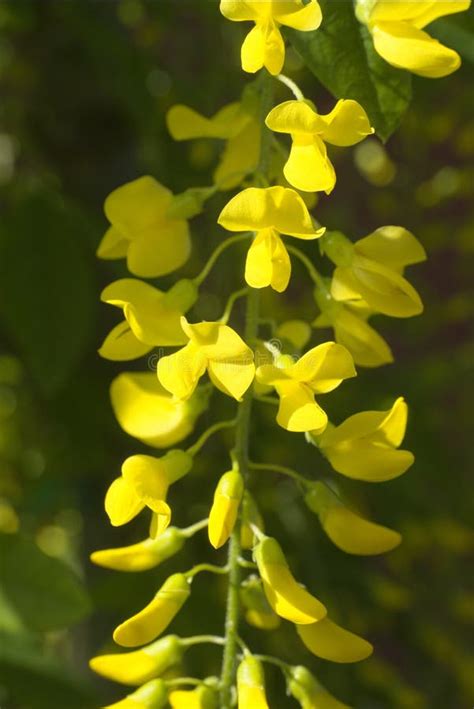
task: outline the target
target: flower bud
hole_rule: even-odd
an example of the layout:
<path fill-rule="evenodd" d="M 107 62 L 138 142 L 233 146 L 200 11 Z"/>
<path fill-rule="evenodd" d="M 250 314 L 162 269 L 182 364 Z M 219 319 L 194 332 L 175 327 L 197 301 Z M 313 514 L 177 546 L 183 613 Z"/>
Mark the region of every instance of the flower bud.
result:
<path fill-rule="evenodd" d="M 150 538 L 138 543 L 125 547 L 101 550 L 91 553 L 91 561 L 100 566 L 120 571 L 133 572 L 148 570 L 157 566 L 181 550 L 185 542 L 186 537 L 181 530 L 175 527 L 170 527 L 157 538 Z"/>
<path fill-rule="evenodd" d="M 240 599 L 246 610 L 245 618 L 250 625 L 263 630 L 272 630 L 276 628 L 280 625 L 280 619 L 274 612 L 270 606 L 264 593 L 261 579 L 255 576 L 251 576 L 244 581 L 241 585 L 240 592 Z"/>
<path fill-rule="evenodd" d="M 240 473 L 234 470 L 224 474 L 220 479 L 215 491 L 213 504 L 210 511 L 208 529 L 209 539 L 213 547 L 216 549 L 224 545 L 231 535 L 237 518 L 238 509 L 242 498 L 244 486 L 243 479 Z"/>
<path fill-rule="evenodd" d="M 103 655 L 91 659 L 89 664 L 92 670 L 103 677 L 126 685 L 137 686 L 162 675 L 170 668 L 180 662 L 184 653 L 184 647 L 176 635 L 168 635 L 147 646 L 136 651 L 126 653 Z"/>
<path fill-rule="evenodd" d="M 170 692 L 168 701 L 172 709 L 217 709 L 218 705 L 218 694 L 215 687 L 210 685 L 206 682 L 191 690 L 183 690 L 177 689 Z"/>
<path fill-rule="evenodd" d="M 150 681 L 122 700 L 106 707 L 103 709 L 160 709 L 166 706 L 168 699 L 168 693 L 166 685 L 164 681 L 160 679 L 156 679 Z"/>
<path fill-rule="evenodd" d="M 400 544 L 401 538 L 399 533 L 385 527 L 366 520 L 349 510 L 332 490 L 319 481 L 313 485 L 305 496 L 305 501 L 308 507 L 318 515 L 323 529 L 334 544 L 342 550 L 350 554 L 367 555 L 380 554 L 391 550 Z"/>
<path fill-rule="evenodd" d="M 135 647 L 149 642 L 160 635 L 174 618 L 190 595 L 190 589 L 188 581 L 184 574 L 176 573 L 167 579 L 150 603 L 138 613 L 118 626 L 115 630 L 113 635 L 115 642 L 125 647 Z"/>
<path fill-rule="evenodd" d="M 240 533 L 241 535 L 241 547 L 248 550 L 253 548 L 255 544 L 255 535 L 250 525 L 254 525 L 262 531 L 264 531 L 264 523 L 254 499 L 247 490 L 245 491 L 243 497 L 242 504 L 241 527 Z"/>
<path fill-rule="evenodd" d="M 238 709 L 268 709 L 268 706 L 265 693 L 265 683 L 263 669 L 261 664 L 257 659 L 252 656 L 246 656 L 238 666 L 237 677 Z"/>
<path fill-rule="evenodd" d="M 281 617 L 298 624 L 307 624 L 314 623 L 324 618 L 327 612 L 323 604 L 300 586 L 294 578 L 289 568 L 283 553 L 277 541 L 269 537 L 265 537 L 255 548 L 254 555 L 263 583 L 265 594 L 273 610 Z"/>
<path fill-rule="evenodd" d="M 363 660 L 371 655 L 373 651 L 372 645 L 364 639 L 339 626 L 328 618 L 324 618 L 320 621 L 309 625 L 296 625 L 297 632 L 306 647 L 317 657 L 339 663 L 351 663 Z"/>
<path fill-rule="evenodd" d="M 290 679 L 288 683 L 288 688 L 290 693 L 300 704 L 303 709 L 350 709 L 349 707 L 336 699 L 327 691 L 305 667 L 301 666 L 296 666 L 291 668 L 290 673 Z"/>

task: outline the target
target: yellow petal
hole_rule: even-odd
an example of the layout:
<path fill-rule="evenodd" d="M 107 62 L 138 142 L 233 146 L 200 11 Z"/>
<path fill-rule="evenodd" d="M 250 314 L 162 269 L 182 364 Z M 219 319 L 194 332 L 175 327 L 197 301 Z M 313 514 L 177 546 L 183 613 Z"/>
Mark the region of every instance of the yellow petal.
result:
<path fill-rule="evenodd" d="M 304 348 L 311 336 L 311 327 L 305 320 L 288 320 L 279 325 L 275 333 L 276 337 L 289 341 L 296 349 L 300 350 Z"/>
<path fill-rule="evenodd" d="M 155 567 L 178 552 L 184 545 L 186 537 L 177 527 L 170 527 L 155 539 L 147 539 L 141 542 L 125 547 L 108 549 L 93 552 L 90 557 L 92 562 L 99 566 L 125 572 L 134 572 L 147 570 Z"/>
<path fill-rule="evenodd" d="M 373 651 L 372 645 L 364 639 L 339 626 L 327 617 L 320 621 L 309 625 L 297 625 L 297 632 L 305 645 L 315 656 L 331 661 L 341 663 L 351 663 L 363 660 L 370 656 Z"/>
<path fill-rule="evenodd" d="M 209 516 L 208 529 L 209 539 L 212 545 L 216 549 L 224 545 L 231 535 L 235 525 L 237 518 L 238 511 L 242 497 L 244 488 L 243 477 L 236 471 L 230 471 L 222 476 L 218 482 Z"/>
<path fill-rule="evenodd" d="M 221 391 L 241 402 L 243 396 L 254 380 L 255 372 L 255 366 L 253 362 L 253 353 L 237 355 L 234 359 L 224 360 L 211 360 L 208 365 L 208 370 L 209 376 L 213 384 Z"/>
<path fill-rule="evenodd" d="M 254 1 L 247 2 L 246 0 L 220 0 L 220 12 L 228 19 L 234 21 L 242 21 L 255 20 L 258 16 L 257 3 Z"/>
<path fill-rule="evenodd" d="M 291 100 L 282 103 L 273 108 L 266 117 L 265 123 L 270 130 L 277 132 L 293 134 L 302 134 L 310 136 L 323 132 L 326 127 L 326 123 L 317 113 L 311 105 L 304 100 Z"/>
<path fill-rule="evenodd" d="M 153 178 L 149 176 L 143 176 L 116 189 L 105 199 L 104 211 L 111 224 L 117 228 L 124 238 L 132 240 L 138 237 L 141 232 L 163 222 L 163 216 L 171 201 L 172 193 Z"/>
<path fill-rule="evenodd" d="M 405 69 L 426 78 L 439 78 L 449 75 L 458 69 L 461 63 L 458 53 L 442 44 L 423 31 L 405 22 L 381 22 L 373 27 L 374 46 L 377 52 L 389 63 L 395 67 Z"/>
<path fill-rule="evenodd" d="M 127 483 L 132 486 L 142 501 L 155 512 L 161 515 L 170 516 L 169 508 L 165 502 L 168 486 L 186 474 L 191 470 L 193 460 L 191 456 L 181 450 L 172 450 L 160 458 L 144 455 L 135 455 L 126 459 L 122 466 L 122 476 Z"/>
<path fill-rule="evenodd" d="M 279 186 L 267 188 L 247 188 L 232 198 L 224 208 L 219 216 L 218 223 L 229 231 L 257 231 L 273 227 L 277 232 L 301 238 L 316 238 L 324 233 L 324 229 L 315 229 L 310 215 L 305 204 L 300 195 L 293 190 Z"/>
<path fill-rule="evenodd" d="M 174 574 L 167 579 L 153 599 L 144 609 L 121 624 L 116 628 L 113 635 L 115 642 L 124 647 L 135 647 L 149 642 L 159 636 L 168 626 L 190 595 L 190 586 L 184 574 Z"/>
<path fill-rule="evenodd" d="M 132 274 L 145 278 L 151 278 L 168 274 L 181 267 L 189 258 L 191 246 L 188 223 L 184 220 L 176 219 L 174 220 L 167 220 L 165 224 L 153 225 L 142 231 L 130 244 L 127 255 L 127 266 Z"/>
<path fill-rule="evenodd" d="M 413 23 L 417 28 L 422 28 L 440 17 L 451 14 L 467 10 L 471 4 L 471 0 L 449 0 L 445 1 L 435 0 L 437 1 L 421 3 L 426 9 L 414 19 Z"/>
<path fill-rule="evenodd" d="M 343 308 L 334 320 L 334 329 L 336 341 L 347 349 L 351 354 L 356 365 L 368 367 L 376 367 L 393 362 L 393 358 L 390 347 L 380 334 L 364 320 L 356 316 L 346 308 Z"/>
<path fill-rule="evenodd" d="M 249 119 L 247 114 L 243 111 L 240 103 L 234 102 L 224 107 L 211 118 L 206 118 L 194 110 L 184 105 L 175 105 L 168 112 L 166 118 L 168 130 L 173 138 L 179 141 L 205 137 L 227 139 L 233 137 L 241 131 Z"/>
<path fill-rule="evenodd" d="M 269 285 L 278 292 L 286 290 L 291 274 L 291 264 L 288 253 L 281 239 L 273 229 L 265 229 L 258 232 L 249 250 L 247 256 L 245 270 L 245 281 L 253 288 L 263 288 Z"/>
<path fill-rule="evenodd" d="M 269 709 L 265 694 L 265 682 L 263 670 L 261 663 L 254 657 L 247 655 L 240 663 L 237 670 L 237 687 L 238 709 Z"/>
<path fill-rule="evenodd" d="M 384 417 L 374 434 L 374 441 L 381 442 L 396 447 L 400 446 L 404 438 L 407 424 L 408 408 L 406 403 L 402 397 L 398 397 L 390 410 L 386 412 Z"/>
<path fill-rule="evenodd" d="M 321 117 L 326 126 L 322 134 L 323 140 L 337 146 L 350 146 L 359 142 L 369 135 L 374 133 L 374 128 L 371 127 L 367 114 L 361 105 L 355 101 L 351 100 L 339 100 L 333 110 L 328 115 Z"/>
<path fill-rule="evenodd" d="M 280 616 L 292 622 L 301 624 L 313 623 L 326 615 L 326 609 L 321 602 L 306 591 L 303 587 L 298 584 L 292 575 L 282 551 L 276 540 L 266 536 L 255 548 L 254 555 L 268 601 L 275 612 Z"/>
<path fill-rule="evenodd" d="M 261 131 L 259 123 L 252 118 L 245 126 L 242 131 L 228 141 L 221 156 L 219 164 L 214 173 L 213 180 L 220 190 L 229 190 L 240 185 L 245 176 L 255 171 L 260 157 Z"/>
<path fill-rule="evenodd" d="M 215 690 L 203 685 L 201 685 L 191 690 L 171 690 L 168 698 L 171 709 L 217 709 L 217 694 Z"/>
<path fill-rule="evenodd" d="M 277 423 L 287 430 L 294 432 L 323 431 L 328 423 L 327 415 L 314 399 L 314 393 L 307 385 L 293 381 L 280 381 L 274 385 L 280 397 L 280 402 L 277 417 Z"/>
<path fill-rule="evenodd" d="M 366 237 L 357 241 L 354 245 L 356 252 L 369 259 L 377 261 L 396 270 L 403 268 L 405 266 L 418 263 L 426 260 L 426 253 L 423 247 L 416 237 L 403 227 L 397 226 L 382 226 Z"/>
<path fill-rule="evenodd" d="M 284 168 L 284 175 L 290 184 L 300 190 L 308 192 L 323 191 L 330 193 L 336 184 L 336 175 L 332 164 L 328 157 L 324 142 L 317 135 L 309 136 L 294 134 L 289 158 Z"/>
<path fill-rule="evenodd" d="M 449 14 L 467 10 L 470 5 L 470 0 L 429 0 L 413 2 L 413 0 L 393 2 L 390 0 L 378 0 L 373 7 L 370 19 L 371 23 L 398 21 L 406 21 L 417 27 L 421 28 L 438 18 Z"/>
<path fill-rule="evenodd" d="M 398 450 L 381 446 L 375 446 L 365 442 L 355 440 L 342 445 L 330 447 L 321 446 L 332 466 L 336 471 L 350 478 L 372 482 L 382 482 L 396 478 L 407 471 L 414 461 L 414 457 L 411 452 L 404 450 Z"/>
<path fill-rule="evenodd" d="M 114 480 L 107 492 L 105 500 L 105 509 L 113 526 L 120 526 L 127 523 L 137 515 L 145 506 L 145 504 L 136 492 L 134 486 L 128 483 L 124 478 L 121 477 Z"/>
<path fill-rule="evenodd" d="M 288 686 L 290 693 L 300 704 L 303 709 L 351 709 L 348 705 L 344 704 L 331 695 L 315 678 L 304 666 L 296 666 L 291 668 L 290 673 L 290 679 Z"/>
<path fill-rule="evenodd" d="M 321 483 L 315 483 L 305 497 L 305 501 L 309 508 L 318 514 L 322 527 L 333 543 L 343 551 L 351 554 L 364 555 L 374 555 L 388 552 L 400 544 L 401 540 L 400 534 L 390 529 L 364 519 L 347 508 L 333 491 Z"/>
<path fill-rule="evenodd" d="M 90 666 L 93 671 L 106 678 L 126 685 L 137 686 L 161 675 L 174 665 L 181 661 L 183 654 L 183 648 L 178 637 L 174 635 L 169 635 L 137 651 L 99 656 L 90 660 Z"/>
<path fill-rule="evenodd" d="M 322 12 L 317 0 L 311 0 L 307 4 L 303 6 L 299 3 L 280 2 L 274 3 L 274 18 L 281 24 L 302 31 L 312 31 L 318 29 L 322 21 Z M 292 5 L 289 12 L 286 6 Z"/>
<path fill-rule="evenodd" d="M 103 358 L 113 361 L 127 361 L 139 358 L 151 351 L 153 347 L 137 339 L 132 331 L 128 322 L 124 320 L 112 329 L 105 339 L 98 351 Z"/>
<path fill-rule="evenodd" d="M 98 258 L 107 259 L 117 259 L 126 257 L 128 248 L 130 242 L 113 226 L 107 230 L 98 247 L 96 254 Z"/>
<path fill-rule="evenodd" d="M 352 357 L 346 348 L 333 342 L 327 342 L 313 348 L 306 353 L 292 366 L 287 369 L 288 376 L 295 380 L 307 384 L 315 393 L 327 393 L 338 387 L 343 380 L 356 376 Z"/>
<path fill-rule="evenodd" d="M 157 369 L 158 378 L 163 387 L 172 394 L 177 399 L 185 400 L 190 398 L 194 391 L 200 378 L 205 372 L 207 363 L 206 358 L 202 351 L 192 343 L 188 343 L 185 347 L 173 354 L 159 358 Z"/>
<path fill-rule="evenodd" d="M 147 683 L 131 694 L 124 699 L 118 702 L 103 708 L 104 709 L 160 709 L 166 706 L 168 699 L 168 692 L 167 687 L 164 681 L 160 679 L 156 679 Z"/>
<path fill-rule="evenodd" d="M 196 417 L 202 410 L 204 402 L 203 397 L 198 393 L 195 398 L 187 402 L 173 400 L 172 396 L 159 382 L 156 375 L 152 372 L 146 373 L 125 372 L 121 374 L 113 380 L 110 390 L 111 402 L 116 417 L 121 427 L 130 435 L 135 437 L 151 446 L 162 448 L 168 447 L 183 439 L 192 431 Z"/>
<path fill-rule="evenodd" d="M 250 73 L 255 73 L 265 66 L 272 75 L 276 75 L 280 73 L 283 67 L 285 56 L 285 47 L 283 39 L 279 30 L 273 23 L 263 24 L 257 23 L 253 29 L 247 35 L 242 45 L 241 52 L 241 60 L 243 70 Z"/>
<path fill-rule="evenodd" d="M 403 318 L 418 315 L 423 311 L 423 305 L 419 294 L 405 278 L 395 271 L 375 261 L 356 254 L 353 261 L 352 274 L 356 282 L 359 293 L 371 308 L 386 315 Z M 339 270 L 336 268 L 335 273 Z"/>

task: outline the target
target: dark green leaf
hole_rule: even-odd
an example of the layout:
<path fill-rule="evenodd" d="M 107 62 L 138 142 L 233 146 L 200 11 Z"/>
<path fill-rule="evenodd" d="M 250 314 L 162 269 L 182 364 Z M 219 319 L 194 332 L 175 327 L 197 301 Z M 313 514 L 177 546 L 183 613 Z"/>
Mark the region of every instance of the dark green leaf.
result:
<path fill-rule="evenodd" d="M 323 22 L 320 28 L 313 32 L 302 32 L 286 28 L 285 33 L 308 67 L 325 87 L 337 98 L 352 99 L 357 101 L 364 107 L 379 137 L 385 142 L 398 126 L 411 98 L 411 77 L 408 72 L 395 69 L 385 62 L 374 50 L 372 40 L 365 26 L 360 23 L 355 16 L 352 0 L 320 0 L 323 14 Z"/>
<path fill-rule="evenodd" d="M 46 555 L 32 542 L 18 535 L 0 534 L 0 545 L 1 571 L 0 582 L 5 596 L 26 625 L 33 630 L 42 631 L 59 629 L 75 623 L 84 617 L 89 612 L 89 600 L 79 580 L 69 567 L 62 562 Z"/>

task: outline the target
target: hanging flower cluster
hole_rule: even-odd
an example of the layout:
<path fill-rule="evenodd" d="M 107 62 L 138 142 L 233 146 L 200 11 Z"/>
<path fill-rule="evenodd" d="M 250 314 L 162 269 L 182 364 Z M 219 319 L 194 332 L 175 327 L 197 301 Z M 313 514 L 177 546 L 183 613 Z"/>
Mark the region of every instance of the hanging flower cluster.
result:
<path fill-rule="evenodd" d="M 208 708 L 266 709 L 264 663 L 275 663 L 284 674 L 289 694 L 304 708 L 347 706 L 331 696 L 307 668 L 253 652 L 242 637 L 241 619 L 265 632 L 285 621 L 293 625 L 303 645 L 316 657 L 338 663 L 357 663 L 372 654 L 371 644 L 331 619 L 317 589 L 308 589 L 293 575 L 282 544 L 266 532 L 257 499 L 250 494 L 252 475 L 266 471 L 291 477 L 299 488 L 302 501 L 318 517 L 322 530 L 341 551 L 355 555 L 376 555 L 392 550 L 402 541 L 399 533 L 360 515 L 339 492 L 338 475 L 374 483 L 390 480 L 406 472 L 415 458 L 401 447 L 407 423 L 407 404 L 400 396 L 388 411 L 361 411 L 336 424 L 328 420 L 323 398 L 357 374 L 356 367 L 378 367 L 394 360 L 389 345 L 368 321 L 375 314 L 404 319 L 422 313 L 422 299 L 406 277 L 405 269 L 426 259 L 424 249 L 414 235 L 402 226 L 382 226 L 356 242 L 339 232 L 326 230 L 309 211 L 308 193 L 333 191 L 337 177 L 326 146 L 350 147 L 374 132 L 364 108 L 353 100 L 339 100 L 329 114 L 320 114 L 295 86 L 295 99 L 273 106 L 272 94 L 276 79 L 291 87 L 293 83 L 280 75 L 285 53 L 281 25 L 305 32 L 317 30 L 323 20 L 317 0 L 221 0 L 221 13 L 230 20 L 254 23 L 242 46 L 242 69 L 254 73 L 265 67 L 239 99 L 208 119 L 185 105 L 173 106 L 166 117 L 169 131 L 177 141 L 202 137 L 224 140 L 224 149 L 211 188 L 191 188 L 176 196 L 149 175 L 115 189 L 104 204 L 111 225 L 98 248 L 99 258 L 124 259 L 133 277 L 116 281 L 104 289 L 101 298 L 123 314 L 98 351 L 113 361 L 135 360 L 158 349 L 156 372 L 123 372 L 111 383 L 111 400 L 118 422 L 126 432 L 155 450 L 127 458 L 105 495 L 105 509 L 113 526 L 123 525 L 146 511 L 149 516 L 149 537 L 129 546 L 95 551 L 91 559 L 96 565 L 128 573 L 156 568 L 181 550 L 193 535 L 206 528 L 212 550 L 229 543 L 228 563 L 222 566 L 204 563 L 170 576 L 151 591 L 148 603 L 118 625 L 113 634 L 114 642 L 128 651 L 93 657 L 90 665 L 97 674 L 135 689 L 112 707 L 119 709 Z M 420 29 L 441 14 L 465 9 L 469 2 L 359 2 L 358 16 L 370 29 L 377 51 L 389 62 L 433 78 L 455 70 L 456 55 L 430 38 Z M 252 407 L 256 402 L 275 407 L 276 424 L 295 435 L 311 456 L 318 450 L 337 475 L 309 478 L 275 461 L 253 461 L 249 456 Z M 169 487 L 184 488 L 197 454 L 210 437 L 222 430 L 234 431 L 228 471 L 210 471 L 209 516 L 186 527 L 170 526 L 174 514 L 167 501 Z M 203 571 L 229 577 L 225 635 L 182 637 L 164 633 L 189 599 L 195 577 Z M 279 294 L 288 289 L 294 259 L 305 265 L 315 306 L 315 320 L 276 323 L 273 335 L 289 345 L 285 351 L 262 337 L 259 290 L 270 287 Z M 216 192 L 237 189 L 217 217 L 223 237 L 197 277 L 178 280 L 167 292 L 142 280 L 172 274 L 185 264 L 191 251 L 190 221 Z M 224 251 L 248 241 L 246 261 L 242 266 L 242 289 L 231 294 L 220 320 L 196 323 L 192 313 L 203 282 Z M 177 670 L 188 648 L 202 642 L 224 646 L 221 676 L 179 678 Z M 237 402 L 235 419 L 215 422 L 190 445 L 182 443 L 192 434 L 201 413 L 208 408 L 213 389 Z M 314 242 L 327 268 L 334 264 L 331 277 L 322 276 L 314 259 L 294 245 L 296 240 Z M 240 297 L 248 300 L 244 331 L 235 330 L 233 304 Z M 322 327 L 334 330 L 334 341 L 311 340 Z M 283 154 L 282 171 L 275 171 L 274 156 Z M 282 142 L 281 134 L 291 136 L 291 143 Z"/>

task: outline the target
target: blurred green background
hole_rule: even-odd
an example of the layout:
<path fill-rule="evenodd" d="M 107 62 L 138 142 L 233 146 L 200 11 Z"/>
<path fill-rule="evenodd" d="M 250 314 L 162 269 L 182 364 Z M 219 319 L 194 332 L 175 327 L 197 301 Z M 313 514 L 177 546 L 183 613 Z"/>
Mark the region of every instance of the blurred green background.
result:
<path fill-rule="evenodd" d="M 144 516 L 122 529 L 111 529 L 102 506 L 104 491 L 119 471 L 122 458 L 147 449 L 123 433 L 113 417 L 107 390 L 120 370 L 147 369 L 146 359 L 123 366 L 99 359 L 96 350 L 118 317 L 98 300 L 102 286 L 126 273 L 122 262 L 97 262 L 94 252 L 106 226 L 101 203 L 112 189 L 143 174 L 151 174 L 177 192 L 209 182 L 219 146 L 206 141 L 175 145 L 167 135 L 164 116 L 171 104 L 182 101 L 208 115 L 240 94 L 246 80 L 237 61 L 242 28 L 222 20 L 214 2 L 127 0 L 14 0 L 0 4 L 0 707 L 7 709 L 90 709 L 124 696 L 126 690 L 91 676 L 87 658 L 110 647 L 113 625 L 145 604 L 164 577 L 201 559 L 224 560 L 225 551 L 211 554 L 203 532 L 179 555 L 154 571 L 129 575 L 93 568 L 87 558 L 91 550 L 135 542 L 147 533 Z M 405 395 L 411 410 L 406 446 L 416 454 L 416 465 L 401 479 L 378 486 L 337 479 L 354 504 L 373 518 L 402 531 L 405 543 L 385 558 L 349 558 L 330 544 L 290 483 L 278 477 L 259 479 L 254 487 L 270 532 L 280 539 L 296 575 L 315 591 L 339 622 L 367 636 L 377 648 L 374 657 L 356 666 L 338 666 L 315 659 L 302 647 L 289 624 L 268 635 L 244 626 L 241 631 L 253 649 L 307 665 L 339 698 L 360 709 L 466 709 L 474 703 L 474 657 L 472 647 L 474 593 L 469 584 L 473 566 L 472 441 L 472 295 L 474 131 L 472 66 L 466 61 L 460 71 L 444 80 L 414 80 L 414 100 L 401 126 L 385 147 L 374 137 L 355 149 L 333 153 L 339 181 L 330 199 L 322 195 L 314 213 L 322 223 L 358 239 L 382 224 L 403 224 L 417 235 L 429 253 L 429 261 L 409 272 L 427 307 L 423 316 L 406 321 L 379 318 L 376 325 L 393 346 L 397 363 L 375 371 L 364 370 L 323 402 L 335 422 L 359 410 L 388 408 L 397 395 Z M 194 472 L 170 495 L 176 525 L 183 526 L 206 516 L 216 481 L 228 466 L 223 438 L 207 445 Z M 253 458 L 290 464 L 309 476 L 331 472 L 317 452 L 275 426 L 270 412 L 259 406 L 254 429 Z M 225 587 L 205 574 L 194 583 L 192 597 L 171 628 L 179 634 L 222 632 Z M 193 314 L 207 320 L 220 314 L 231 284 L 241 284 L 243 251 L 240 257 L 222 258 Z M 183 274 L 193 275 L 223 235 L 214 220 L 226 196 L 221 195 L 192 223 L 194 253 Z M 286 301 L 265 294 L 265 306 L 280 318 L 316 316 L 307 275 L 296 266 Z M 321 109 L 331 106 L 333 100 L 290 50 L 286 69 Z M 218 673 L 220 649 L 206 646 L 188 654 L 187 673 Z M 273 707 L 292 707 L 278 673 L 266 672 Z M 211 411 L 201 417 L 196 432 L 234 408 L 231 402 L 216 394 Z M 464 31 L 474 30 L 473 10 L 458 20 Z M 313 342 L 330 335 L 317 332 Z"/>

